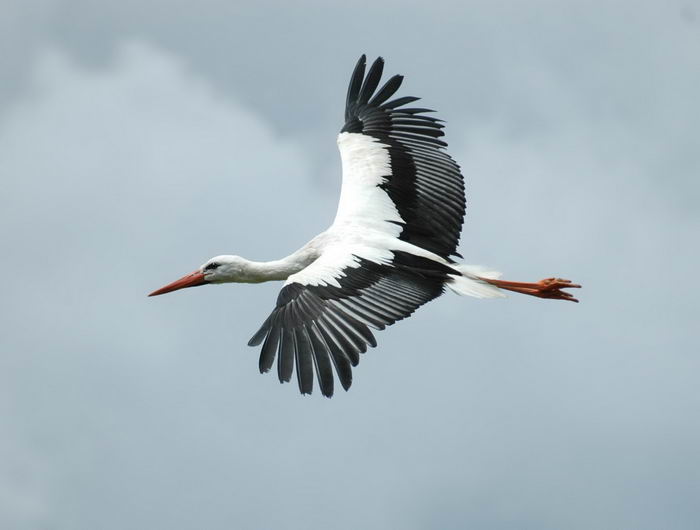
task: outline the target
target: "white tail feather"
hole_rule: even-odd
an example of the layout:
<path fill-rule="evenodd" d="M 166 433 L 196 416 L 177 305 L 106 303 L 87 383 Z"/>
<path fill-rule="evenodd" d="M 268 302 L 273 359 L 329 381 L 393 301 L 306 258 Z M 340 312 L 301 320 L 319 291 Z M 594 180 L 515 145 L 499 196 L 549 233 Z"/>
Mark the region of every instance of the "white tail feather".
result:
<path fill-rule="evenodd" d="M 497 271 L 493 271 L 481 266 L 476 265 L 454 264 L 452 267 L 461 274 L 461 276 L 453 275 L 446 285 L 456 294 L 481 298 L 501 298 L 506 297 L 505 293 L 497 287 L 481 280 L 480 278 L 496 279 L 500 278 L 501 273 Z"/>

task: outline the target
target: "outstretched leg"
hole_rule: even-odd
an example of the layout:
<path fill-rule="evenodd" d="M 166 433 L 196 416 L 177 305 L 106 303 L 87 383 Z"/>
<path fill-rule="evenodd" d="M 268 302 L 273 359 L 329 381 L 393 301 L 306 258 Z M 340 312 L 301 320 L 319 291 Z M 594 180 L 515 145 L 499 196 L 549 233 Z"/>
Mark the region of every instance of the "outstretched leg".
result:
<path fill-rule="evenodd" d="M 491 279 L 480 277 L 483 281 L 503 289 L 542 298 L 565 300 L 575 302 L 579 302 L 574 296 L 567 292 L 560 290 L 567 288 L 580 288 L 581 286 L 573 283 L 569 280 L 557 278 L 548 278 L 535 283 L 505 281 L 496 279 Z"/>

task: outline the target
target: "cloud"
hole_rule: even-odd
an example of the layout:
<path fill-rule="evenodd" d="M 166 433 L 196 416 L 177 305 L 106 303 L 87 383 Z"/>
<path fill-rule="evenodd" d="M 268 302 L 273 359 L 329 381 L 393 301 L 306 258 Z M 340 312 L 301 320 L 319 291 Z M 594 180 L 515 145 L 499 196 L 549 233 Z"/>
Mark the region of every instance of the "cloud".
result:
<path fill-rule="evenodd" d="M 0 235 L 4 248 L 3 276 L 19 279 L 5 287 L 2 317 L 9 331 L 2 337 L 5 368 L 1 377 L 3 401 L 13 404 L 5 425 L 3 452 L 16 468 L 2 484 L 5 523 L 15 528 L 26 520 L 66 520 L 74 495 L 60 485 L 96 476 L 105 460 L 129 450 L 131 431 L 149 429 L 138 410 L 150 407 L 153 414 L 171 414 L 157 389 L 164 383 L 162 372 L 176 370 L 179 335 L 163 305 L 146 304 L 146 292 L 194 267 L 213 254 L 238 251 L 263 257 L 294 249 L 266 243 L 266 231 L 276 242 L 296 240 L 301 246 L 305 232 L 312 236 L 313 211 L 290 223 L 283 220 L 314 194 L 303 187 L 307 165 L 303 154 L 293 142 L 278 137 L 264 121 L 216 91 L 173 56 L 139 41 L 125 44 L 108 67 L 86 71 L 57 49 L 47 49 L 37 61 L 31 89 L 6 115 L 0 127 L 0 152 L 4 173 Z M 274 298 L 269 297 L 231 310 L 214 291 L 208 301 L 194 310 L 205 322 L 218 313 L 217 325 L 241 319 L 251 333 Z M 106 492 L 93 491 L 94 512 L 86 517 L 98 516 Z M 18 487 L 11 474 L 27 476 L 24 487 Z M 142 333 L 148 328 L 161 330 L 149 338 Z M 269 198 L 281 196 L 287 199 L 286 205 Z M 187 415 L 181 402 L 177 415 Z"/>

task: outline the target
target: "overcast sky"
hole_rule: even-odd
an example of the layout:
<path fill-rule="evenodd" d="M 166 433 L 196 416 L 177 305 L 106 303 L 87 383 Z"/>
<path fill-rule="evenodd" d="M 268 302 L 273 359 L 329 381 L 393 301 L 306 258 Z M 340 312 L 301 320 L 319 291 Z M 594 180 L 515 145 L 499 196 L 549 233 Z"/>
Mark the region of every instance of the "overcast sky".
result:
<path fill-rule="evenodd" d="M 700 345 L 697 337 L 700 212 L 700 3 L 696 1 L 352 2 L 336 7 L 322 3 L 154 2 L 0 1 L 0 275 L 3 279 L 0 344 L 0 527 L 22 530 L 166 529 L 552 529 L 695 529 L 700 518 Z M 469 262 L 491 266 L 515 281 L 562 275 L 584 284 L 578 305 L 513 296 L 503 300 L 475 300 L 446 295 L 378 336 L 379 347 L 364 355 L 349 393 L 301 397 L 295 387 L 257 373 L 258 352 L 245 344 L 273 307 L 280 284 L 203 287 L 152 299 L 144 295 L 221 253 L 271 260 L 289 253 L 326 228 L 334 216 L 341 171 L 334 138 L 341 127 L 347 80 L 360 53 L 385 56 L 387 74 L 404 73 L 403 95 L 419 95 L 448 122 L 449 151 L 462 166 L 468 189 L 468 213 L 460 251 Z"/>

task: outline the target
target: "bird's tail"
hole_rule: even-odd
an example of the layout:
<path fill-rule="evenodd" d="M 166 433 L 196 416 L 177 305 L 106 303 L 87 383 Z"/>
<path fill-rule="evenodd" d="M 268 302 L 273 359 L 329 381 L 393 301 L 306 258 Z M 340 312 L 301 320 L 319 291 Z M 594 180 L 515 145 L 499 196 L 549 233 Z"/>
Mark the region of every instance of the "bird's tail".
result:
<path fill-rule="evenodd" d="M 498 287 L 487 282 L 485 279 L 497 279 L 501 276 L 500 272 L 489 270 L 488 268 L 476 265 L 454 264 L 450 266 L 458 271 L 460 275 L 450 275 L 450 279 L 446 285 L 454 292 L 459 295 L 470 296 L 478 298 L 502 298 L 506 296 L 504 292 Z"/>
<path fill-rule="evenodd" d="M 561 289 L 580 288 L 581 286 L 573 283 L 569 280 L 558 278 L 549 278 L 536 282 L 517 282 L 500 280 L 501 273 L 479 266 L 459 264 L 450 265 L 457 274 L 451 275 L 446 285 L 457 294 L 471 296 L 479 298 L 488 298 L 505 297 L 505 290 L 542 298 L 563 300 L 579 302 L 572 294 Z"/>

